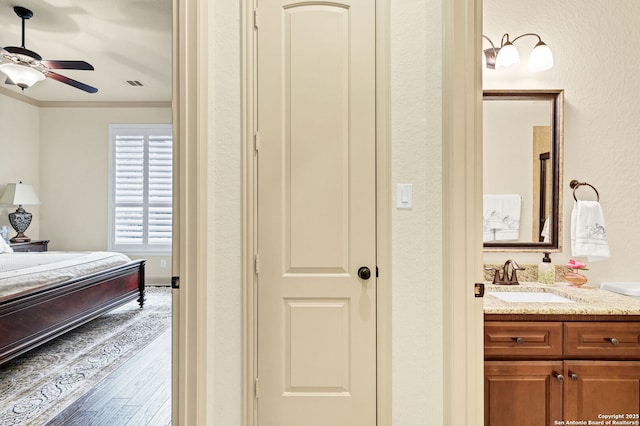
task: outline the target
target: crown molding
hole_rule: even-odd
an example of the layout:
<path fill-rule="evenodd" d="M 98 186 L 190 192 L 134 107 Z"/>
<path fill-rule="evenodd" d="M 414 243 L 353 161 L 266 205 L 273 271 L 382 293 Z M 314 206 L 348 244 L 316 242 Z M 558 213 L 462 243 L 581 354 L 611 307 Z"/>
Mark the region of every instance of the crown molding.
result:
<path fill-rule="evenodd" d="M 42 101 L 36 100 L 4 87 L 0 87 L 0 94 L 31 105 L 42 108 L 172 108 L 172 101 Z"/>
<path fill-rule="evenodd" d="M 25 96 L 17 92 L 8 89 L 3 87 L 0 87 L 0 94 L 34 106 L 38 106 L 39 102 L 38 101 L 31 98 Z"/>

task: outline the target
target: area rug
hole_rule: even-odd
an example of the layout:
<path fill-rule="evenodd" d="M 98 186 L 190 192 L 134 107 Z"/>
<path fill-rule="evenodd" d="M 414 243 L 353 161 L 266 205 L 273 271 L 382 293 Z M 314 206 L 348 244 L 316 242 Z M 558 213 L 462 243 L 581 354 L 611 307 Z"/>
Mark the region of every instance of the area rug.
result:
<path fill-rule="evenodd" d="M 171 326 L 171 290 L 166 287 L 148 287 L 144 309 L 140 309 L 136 302 L 131 302 L 9 362 L 0 368 L 0 426 L 17 425 L 43 425 L 69 405 L 93 388 L 98 383 Z"/>

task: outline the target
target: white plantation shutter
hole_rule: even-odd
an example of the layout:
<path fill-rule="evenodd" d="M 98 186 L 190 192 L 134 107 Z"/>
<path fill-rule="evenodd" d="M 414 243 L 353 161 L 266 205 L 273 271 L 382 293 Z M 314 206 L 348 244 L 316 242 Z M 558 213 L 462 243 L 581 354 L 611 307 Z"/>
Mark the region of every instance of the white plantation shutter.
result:
<path fill-rule="evenodd" d="M 170 125 L 110 125 L 111 156 L 110 227 L 110 250 L 128 253 L 166 253 L 171 251 L 172 225 L 172 130 Z"/>

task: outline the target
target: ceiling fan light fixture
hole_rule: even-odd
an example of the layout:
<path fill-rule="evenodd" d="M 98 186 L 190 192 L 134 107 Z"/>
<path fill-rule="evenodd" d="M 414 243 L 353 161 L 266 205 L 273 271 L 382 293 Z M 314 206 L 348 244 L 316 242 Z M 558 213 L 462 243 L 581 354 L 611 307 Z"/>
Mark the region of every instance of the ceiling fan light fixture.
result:
<path fill-rule="evenodd" d="M 5 63 L 0 65 L 0 72 L 4 73 L 9 79 L 12 82 L 22 89 L 27 89 L 36 83 L 45 79 L 44 73 L 25 65 L 10 63 Z"/>
<path fill-rule="evenodd" d="M 43 60 L 41 56 L 35 52 L 25 48 L 25 21 L 33 17 L 33 12 L 23 7 L 17 6 L 13 9 L 22 22 L 22 43 L 20 47 L 12 46 L 8 46 L 0 49 L 0 54 L 7 62 L 0 65 L 0 71 L 7 75 L 7 84 L 15 84 L 23 90 L 27 89 L 34 84 L 47 78 L 55 80 L 79 89 L 89 93 L 96 93 L 98 89 L 55 72 L 51 69 L 94 70 L 93 66 L 85 61 L 65 60 Z"/>

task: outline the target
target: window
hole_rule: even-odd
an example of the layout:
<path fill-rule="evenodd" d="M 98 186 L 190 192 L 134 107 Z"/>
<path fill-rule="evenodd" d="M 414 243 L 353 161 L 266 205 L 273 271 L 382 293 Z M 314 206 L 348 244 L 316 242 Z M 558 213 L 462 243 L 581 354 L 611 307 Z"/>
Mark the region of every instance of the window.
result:
<path fill-rule="evenodd" d="M 109 250 L 132 254 L 154 254 L 163 255 L 171 252 L 172 224 L 172 126 L 158 124 L 136 125 L 125 125 L 111 124 L 110 130 Z"/>

